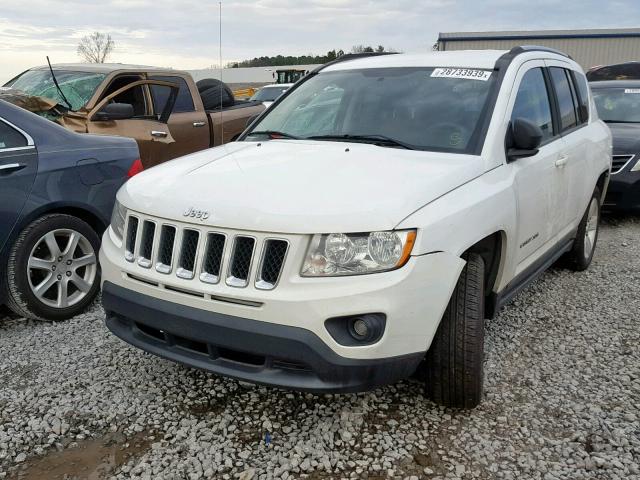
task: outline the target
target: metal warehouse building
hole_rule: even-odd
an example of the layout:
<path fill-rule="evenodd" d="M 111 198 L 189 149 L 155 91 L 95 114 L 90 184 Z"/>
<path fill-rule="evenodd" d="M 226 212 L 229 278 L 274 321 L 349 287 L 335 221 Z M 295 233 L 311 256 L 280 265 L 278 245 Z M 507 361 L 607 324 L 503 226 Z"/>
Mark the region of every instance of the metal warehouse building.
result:
<path fill-rule="evenodd" d="M 640 28 L 629 28 L 625 29 L 565 30 L 529 31 L 475 32 L 462 32 L 440 33 L 437 44 L 438 50 L 489 49 L 507 50 L 517 45 L 538 45 L 553 48 L 567 53 L 586 70 L 594 66 L 619 63 L 630 61 L 640 61 Z"/>

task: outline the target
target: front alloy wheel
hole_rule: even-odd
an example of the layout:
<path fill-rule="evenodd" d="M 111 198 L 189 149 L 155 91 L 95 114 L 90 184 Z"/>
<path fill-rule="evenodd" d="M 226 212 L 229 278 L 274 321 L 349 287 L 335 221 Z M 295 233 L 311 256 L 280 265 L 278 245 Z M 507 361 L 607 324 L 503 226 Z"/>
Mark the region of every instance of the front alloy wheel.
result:
<path fill-rule="evenodd" d="M 90 292 L 95 280 L 97 272 L 97 261 L 95 252 L 89 240 L 79 232 L 68 229 L 57 229 L 47 233 L 41 237 L 32 250 L 28 260 L 28 277 L 31 290 L 35 297 L 44 304 L 54 308 L 65 308 L 73 306 L 80 302 Z"/>
<path fill-rule="evenodd" d="M 82 312 L 94 298 L 99 287 L 100 273 L 97 258 L 100 242 L 97 233 L 85 222 L 76 217 L 63 214 L 50 214 L 37 219 L 25 228 L 17 238 L 10 252 L 6 272 L 6 281 L 9 307 L 17 314 L 29 318 L 43 320 L 64 320 Z"/>

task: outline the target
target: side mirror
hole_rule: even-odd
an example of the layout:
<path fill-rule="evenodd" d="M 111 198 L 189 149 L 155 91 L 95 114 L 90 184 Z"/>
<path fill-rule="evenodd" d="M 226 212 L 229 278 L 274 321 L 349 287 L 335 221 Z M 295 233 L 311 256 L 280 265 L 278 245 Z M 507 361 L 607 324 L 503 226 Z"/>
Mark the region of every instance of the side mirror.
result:
<path fill-rule="evenodd" d="M 507 157 L 508 161 L 513 161 L 519 158 L 523 158 L 533 156 L 537 154 L 543 137 L 543 132 L 540 127 L 523 118 L 516 118 L 510 123 L 507 141 Z"/>
<path fill-rule="evenodd" d="M 99 111 L 95 114 L 92 120 L 102 121 L 119 120 L 129 119 L 134 117 L 134 109 L 131 104 L 123 103 L 111 103 L 106 105 Z"/>

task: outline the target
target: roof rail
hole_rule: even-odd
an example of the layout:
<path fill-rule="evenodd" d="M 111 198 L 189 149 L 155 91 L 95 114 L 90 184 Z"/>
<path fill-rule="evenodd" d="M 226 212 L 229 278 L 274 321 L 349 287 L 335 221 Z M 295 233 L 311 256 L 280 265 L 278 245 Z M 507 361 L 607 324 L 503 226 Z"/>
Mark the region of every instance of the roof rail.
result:
<path fill-rule="evenodd" d="M 361 53 L 350 53 L 342 55 L 334 60 L 331 61 L 317 67 L 311 73 L 316 73 L 320 71 L 329 66 L 339 63 L 347 61 L 370 57 L 375 56 L 380 56 L 397 54 L 400 52 L 365 52 Z"/>
<path fill-rule="evenodd" d="M 508 53 L 515 55 L 528 52 L 535 51 L 539 51 L 557 54 L 573 60 L 571 56 L 559 50 L 548 47 L 543 46 L 531 45 L 523 45 L 521 46 L 517 46 L 512 48 Z"/>

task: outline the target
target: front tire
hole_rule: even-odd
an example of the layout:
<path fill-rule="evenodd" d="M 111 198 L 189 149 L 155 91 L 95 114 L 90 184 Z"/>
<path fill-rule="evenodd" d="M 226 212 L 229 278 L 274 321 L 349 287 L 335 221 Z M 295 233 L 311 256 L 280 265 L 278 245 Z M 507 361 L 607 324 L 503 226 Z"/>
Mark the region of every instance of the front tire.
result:
<path fill-rule="evenodd" d="M 8 305 L 17 315 L 37 320 L 65 320 L 82 312 L 93 300 L 99 288 L 100 282 L 100 273 L 97 259 L 100 243 L 97 233 L 85 222 L 73 216 L 62 214 L 48 214 L 34 221 L 21 232 L 10 251 L 6 272 L 6 278 Z"/>
<path fill-rule="evenodd" d="M 572 249 L 567 255 L 568 264 L 571 269 L 575 271 L 583 271 L 588 268 L 593 258 L 598 237 L 601 209 L 601 193 L 597 186 L 593 193 L 588 206 L 580 223 L 578 228 Z"/>
<path fill-rule="evenodd" d="M 434 401 L 448 407 L 461 408 L 472 408 L 480 404 L 483 388 L 484 317 L 484 262 L 480 255 L 472 253 L 466 255 L 466 263 L 426 357 L 424 366 L 426 395 Z"/>

